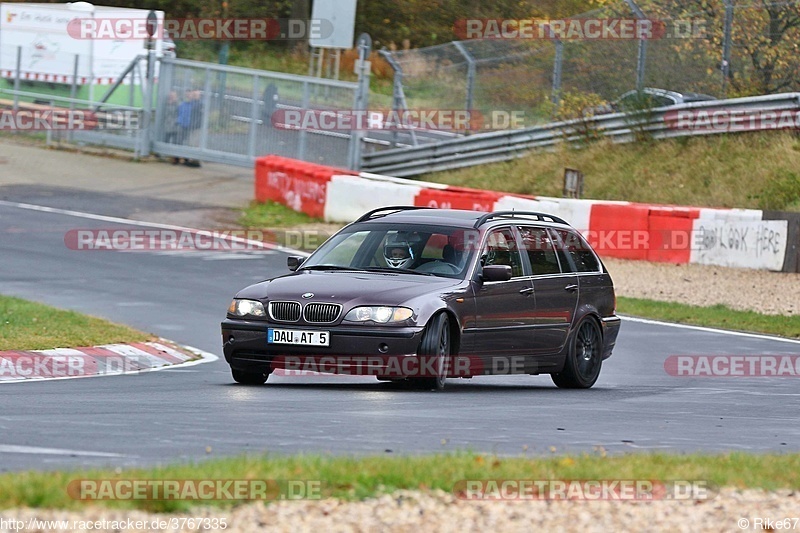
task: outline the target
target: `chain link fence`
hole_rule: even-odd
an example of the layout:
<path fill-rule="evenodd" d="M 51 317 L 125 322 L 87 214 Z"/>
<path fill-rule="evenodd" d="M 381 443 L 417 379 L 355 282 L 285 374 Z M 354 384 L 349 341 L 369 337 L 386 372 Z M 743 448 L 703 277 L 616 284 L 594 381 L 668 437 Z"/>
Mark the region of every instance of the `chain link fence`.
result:
<path fill-rule="evenodd" d="M 356 106 L 358 83 L 307 77 L 193 61 L 164 58 L 160 59 L 152 107 L 146 107 L 146 87 L 147 56 L 140 56 L 110 85 L 96 85 L 78 76 L 62 76 L 55 84 L 26 76 L 24 72 L 10 71 L 0 84 L 0 133 L 42 135 L 48 143 L 80 143 L 131 150 L 138 156 L 154 153 L 167 157 L 245 166 L 251 166 L 255 157 L 273 154 L 344 168 L 357 168 L 360 159 L 358 147 L 364 142 L 379 142 L 350 129 L 284 127 L 280 114 L 292 110 L 316 116 L 325 111 L 348 116 Z M 15 50 L 19 56 L 25 50 Z"/>
<path fill-rule="evenodd" d="M 584 111 L 612 101 L 628 91 L 647 86 L 684 93 L 695 92 L 719 98 L 800 90 L 800 0 L 773 1 L 753 0 L 663 0 L 638 3 L 616 0 L 599 9 L 566 19 L 566 30 L 540 38 L 487 38 L 458 41 L 420 49 L 382 52 L 395 64 L 395 83 L 400 86 L 404 100 L 395 100 L 395 106 L 413 109 L 445 109 L 476 110 L 486 115 L 498 110 L 521 110 L 527 126 L 549 122 L 556 118 L 571 118 Z M 569 34 L 570 21 L 582 21 L 579 28 L 587 28 L 590 20 L 623 20 L 646 19 L 652 23 L 653 37 L 648 39 L 583 38 Z"/>
<path fill-rule="evenodd" d="M 162 59 L 153 143 L 153 151 L 162 155 L 248 166 L 258 155 L 273 154 L 339 167 L 348 167 L 351 163 L 348 159 L 353 132 L 344 130 L 287 129 L 276 123 L 275 117 L 288 110 L 344 111 L 353 109 L 358 84 L 333 80 L 321 79 L 175 59 Z"/>

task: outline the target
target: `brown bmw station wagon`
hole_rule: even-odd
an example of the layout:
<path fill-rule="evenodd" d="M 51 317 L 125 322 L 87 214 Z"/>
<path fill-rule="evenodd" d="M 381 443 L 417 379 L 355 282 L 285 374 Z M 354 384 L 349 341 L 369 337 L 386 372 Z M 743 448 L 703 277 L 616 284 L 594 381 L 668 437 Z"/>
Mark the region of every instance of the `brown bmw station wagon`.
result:
<path fill-rule="evenodd" d="M 603 361 L 611 355 L 621 323 L 615 312 L 614 284 L 600 259 L 580 234 L 560 218 L 547 214 L 517 211 L 492 213 L 399 206 L 373 210 L 332 236 L 309 257 L 288 257 L 289 273 L 246 287 L 234 297 L 222 326 L 224 353 L 237 383 L 264 384 L 273 370 L 373 375 L 382 380 L 408 380 L 422 388 L 442 390 L 447 379 L 502 374 L 550 374 L 557 387 L 590 388 L 597 380 Z"/>

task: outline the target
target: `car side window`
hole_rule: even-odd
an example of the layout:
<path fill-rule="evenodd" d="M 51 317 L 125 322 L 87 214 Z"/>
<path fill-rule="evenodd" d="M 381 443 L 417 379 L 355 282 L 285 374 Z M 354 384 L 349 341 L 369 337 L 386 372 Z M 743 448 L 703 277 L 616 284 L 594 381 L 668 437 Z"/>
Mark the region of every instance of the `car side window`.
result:
<path fill-rule="evenodd" d="M 674 99 L 664 96 L 654 96 L 652 100 L 653 100 L 654 107 L 662 107 L 674 105 L 677 103 Z"/>
<path fill-rule="evenodd" d="M 481 261 L 484 266 L 493 265 L 507 265 L 511 267 L 512 271 L 512 277 L 521 277 L 523 273 L 520 253 L 517 247 L 515 238 L 510 228 L 503 228 L 491 232 L 488 236 L 481 254 Z"/>
<path fill-rule="evenodd" d="M 559 249 L 570 255 L 575 265 L 577 272 L 597 272 L 601 270 L 599 262 L 593 251 L 583 238 L 575 232 L 563 230 L 557 230 L 556 232 L 559 238 L 557 245 Z"/>
<path fill-rule="evenodd" d="M 526 226 L 519 227 L 523 249 L 527 254 L 531 268 L 532 275 L 560 274 L 561 270 L 554 246 L 551 236 L 545 228 Z"/>

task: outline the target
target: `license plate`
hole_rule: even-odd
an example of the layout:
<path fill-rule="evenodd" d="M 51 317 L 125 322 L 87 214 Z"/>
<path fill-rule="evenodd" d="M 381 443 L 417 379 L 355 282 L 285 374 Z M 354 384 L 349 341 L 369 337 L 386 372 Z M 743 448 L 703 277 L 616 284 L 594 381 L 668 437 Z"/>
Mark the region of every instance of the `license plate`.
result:
<path fill-rule="evenodd" d="M 268 329 L 267 343 L 272 344 L 307 345 L 314 346 L 329 346 L 330 336 L 328 331 L 291 330 L 281 329 Z"/>

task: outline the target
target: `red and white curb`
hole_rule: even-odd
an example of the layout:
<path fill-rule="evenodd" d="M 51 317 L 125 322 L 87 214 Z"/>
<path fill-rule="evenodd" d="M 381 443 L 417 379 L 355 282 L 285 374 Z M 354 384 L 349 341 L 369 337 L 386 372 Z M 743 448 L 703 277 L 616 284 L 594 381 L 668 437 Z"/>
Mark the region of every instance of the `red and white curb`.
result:
<path fill-rule="evenodd" d="M 158 341 L 103 345 L 90 347 L 21 351 L 14 350 L 0 351 L 0 383 L 26 382 L 69 379 L 88 377 L 132 374 L 192 366 L 218 360 L 216 355 L 188 346 L 180 346 L 164 339 Z"/>

